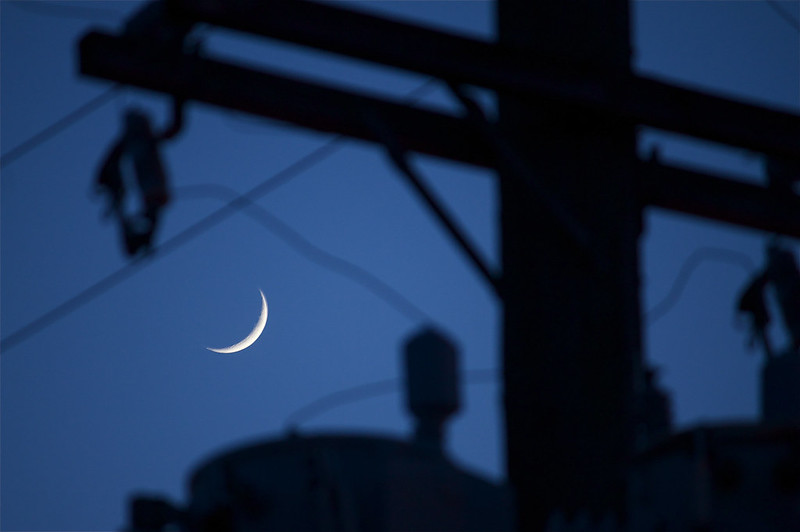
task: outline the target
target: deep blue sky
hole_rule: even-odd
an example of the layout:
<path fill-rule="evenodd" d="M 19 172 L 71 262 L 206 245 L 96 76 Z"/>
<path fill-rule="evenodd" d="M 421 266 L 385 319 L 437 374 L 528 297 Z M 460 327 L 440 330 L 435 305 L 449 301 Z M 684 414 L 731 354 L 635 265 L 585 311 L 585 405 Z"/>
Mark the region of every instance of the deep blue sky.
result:
<path fill-rule="evenodd" d="M 497 367 L 500 344 L 500 307 L 493 295 L 377 148 L 346 141 L 334 153 L 257 203 L 313 244 L 368 271 L 405 296 L 429 318 L 399 312 L 359 284 L 314 263 L 247 214 L 237 214 L 169 255 L 153 257 L 138 273 L 2 354 L 0 526 L 3 530 L 111 530 L 123 524 L 126 496 L 135 491 L 153 491 L 183 502 L 186 473 L 205 456 L 249 439 L 282 436 L 287 415 L 329 392 L 397 376 L 401 341 L 428 319 L 449 332 L 461 347 L 464 369 Z M 114 223 L 99 219 L 104 204 L 90 192 L 94 173 L 127 105 L 145 106 L 161 124 L 167 111 L 164 97 L 131 89 L 6 167 L 0 175 L 2 335 L 3 339 L 125 264 Z M 800 112 L 800 34 L 765 2 L 635 1 L 632 14 L 636 67 L 642 72 L 737 98 Z M 646 358 L 662 369 L 663 383 L 673 391 L 678 425 L 756 417 L 758 357 L 745 350 L 745 332 L 734 327 L 733 303 L 748 274 L 742 266 L 710 260 L 696 268 L 676 306 L 644 331 Z M 115 30 L 137 4 L 129 2 L 2 2 L 0 6 L 0 140 L 3 154 L 109 87 L 109 83 L 77 76 L 76 42 L 93 25 Z M 186 132 L 164 150 L 175 193 L 158 238 L 162 243 L 221 205 L 220 197 L 198 197 L 191 185 L 217 184 L 243 193 L 328 141 L 329 137 L 269 121 L 256 121 L 206 106 L 190 105 Z M 642 247 L 643 309 L 651 308 L 668 293 L 681 267 L 697 249 L 710 246 L 732 250 L 761 265 L 764 234 L 658 211 L 647 211 Z M 426 79 L 212 29 L 205 37 L 210 52 L 400 98 Z M 496 182 L 490 172 L 419 157 L 418 167 L 467 229 L 492 264 L 498 265 Z M 504 476 L 498 385 L 483 383 L 465 387 L 464 409 L 452 426 L 449 449 L 458 462 L 498 480 Z M 355 6 L 489 39 L 494 35 L 493 4 L 487 1 L 357 2 Z M 664 160 L 759 180 L 764 172 L 758 156 L 642 131 L 642 150 L 657 142 Z M 330 411 L 308 421 L 300 429 L 369 431 L 404 437 L 410 429 L 398 395 L 387 395 Z M 270 301 L 270 318 L 261 340 L 237 356 L 218 355 L 203 348 L 233 344 L 247 333 L 258 315 L 260 287 Z M 428 104 L 452 109 L 447 93 L 438 86 L 425 97 Z M 800 20 L 800 3 L 791 0 L 781 6 Z"/>

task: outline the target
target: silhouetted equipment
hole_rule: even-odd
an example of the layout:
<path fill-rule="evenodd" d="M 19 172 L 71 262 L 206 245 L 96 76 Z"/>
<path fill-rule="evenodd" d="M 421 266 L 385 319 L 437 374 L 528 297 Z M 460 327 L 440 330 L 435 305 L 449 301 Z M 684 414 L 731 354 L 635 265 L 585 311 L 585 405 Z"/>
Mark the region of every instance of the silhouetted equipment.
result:
<path fill-rule="evenodd" d="M 126 21 L 123 32 L 125 36 L 135 38 L 149 46 L 178 53 L 185 51 L 186 39 L 194 25 L 192 21 L 182 18 L 169 8 L 168 2 L 164 0 L 154 0 L 147 3 Z"/>
<path fill-rule="evenodd" d="M 706 423 L 675 434 L 667 434 L 650 442 L 635 458 L 630 475 L 627 530 L 631 532 L 701 531 L 749 532 L 754 530 L 774 532 L 794 532 L 800 529 L 800 381 L 800 351 L 790 347 L 765 357 L 760 380 L 761 418 L 754 422 Z M 745 295 L 755 303 L 745 305 L 766 311 L 762 291 L 772 283 L 768 275 L 760 274 Z"/>
<path fill-rule="evenodd" d="M 634 122 L 796 160 L 799 153 L 796 115 L 685 89 L 629 73 L 612 86 L 603 87 L 594 80 L 599 68 L 574 69 L 569 60 L 551 57 L 537 50 L 521 52 L 519 48 L 468 38 L 309 1 L 284 2 L 279 0 L 170 0 L 165 3 L 172 16 L 293 42 L 429 75 L 452 82 L 501 90 L 506 94 L 526 97 L 533 95 L 607 117 L 619 116 Z M 331 131 L 379 143 L 366 112 L 353 113 L 352 109 L 369 110 L 392 125 L 405 149 L 487 167 L 495 167 L 495 156 L 479 131 L 465 120 L 437 112 L 416 109 L 349 91 L 339 90 L 205 58 L 151 46 L 147 41 L 131 35 L 114 36 L 92 31 L 81 40 L 81 72 L 239 111 L 292 122 L 321 131 Z M 800 237 L 800 202 L 796 195 L 775 195 L 762 186 L 661 164 L 637 163 L 642 203 L 758 229 Z"/>
<path fill-rule="evenodd" d="M 770 424 L 800 424 L 800 273 L 795 256 L 791 250 L 775 240 L 768 245 L 766 252 L 766 265 L 748 284 L 739 299 L 738 310 L 749 315 L 752 338 L 761 340 L 766 356 L 761 371 L 761 415 L 764 422 Z M 773 348 L 766 328 L 771 321 L 766 295 L 769 288 L 773 290 L 789 344 L 778 350 Z"/>
<path fill-rule="evenodd" d="M 773 241 L 766 249 L 766 265 L 749 284 L 740 298 L 738 309 L 750 315 L 753 336 L 761 340 L 766 356 L 761 371 L 761 386 L 760 405 L 763 422 L 770 424 L 800 424 L 800 274 L 795 255 L 777 241 Z M 772 288 L 788 339 L 788 345 L 778 351 L 773 348 L 766 329 L 770 319 L 766 296 L 768 288 Z"/>
<path fill-rule="evenodd" d="M 775 532 L 795 532 L 800 529 L 800 513 L 796 510 L 800 504 L 800 424 L 769 425 L 740 423 L 725 423 L 688 429 L 660 442 L 638 457 L 633 466 L 630 479 L 631 491 L 628 528 L 631 532 L 658 532 L 671 531 L 690 532 L 709 531 L 742 532 L 764 531 Z"/>
<path fill-rule="evenodd" d="M 142 495 L 131 496 L 129 508 L 130 530 L 144 532 L 155 532 L 165 530 L 168 526 L 181 523 L 185 520 L 183 513 L 165 498 Z"/>
<path fill-rule="evenodd" d="M 431 329 L 419 333 L 405 345 L 405 372 L 407 396 L 407 407 L 416 419 L 415 439 L 417 443 L 441 450 L 443 442 L 443 432 L 446 420 L 458 411 L 460 404 L 457 351 L 453 343 L 440 333 Z"/>
<path fill-rule="evenodd" d="M 172 95 L 372 142 L 387 142 L 378 124 L 390 125 L 394 143 L 406 150 L 498 170 L 501 200 L 503 335 L 504 398 L 508 475 L 518 498 L 518 526 L 524 530 L 541 530 L 556 511 L 570 524 L 580 515 L 592 522 L 624 522 L 629 468 L 634 456 L 637 414 L 643 396 L 634 384 L 643 382 L 639 296 L 639 243 L 642 209 L 653 206 L 774 233 L 800 238 L 800 196 L 786 187 L 754 184 L 637 158 L 635 127 L 642 125 L 749 150 L 795 165 L 800 164 L 800 116 L 678 87 L 633 73 L 631 69 L 628 0 L 558 2 L 519 0 L 497 0 L 498 41 L 477 40 L 306 0 L 165 0 L 162 21 L 179 20 L 178 35 L 186 23 L 203 23 L 290 42 L 435 77 L 449 84 L 467 112 L 465 116 L 408 107 L 380 98 L 290 78 L 151 43 L 133 33 L 118 35 L 91 31 L 80 41 L 80 68 L 83 73 Z M 461 86 L 488 88 L 498 95 L 499 119 L 488 122 Z M 244 502 L 245 494 L 227 497 Z"/>
<path fill-rule="evenodd" d="M 147 251 L 151 245 L 152 237 L 157 227 L 161 211 L 169 201 L 169 195 L 166 176 L 158 149 L 158 139 L 152 130 L 148 117 L 140 110 L 129 110 L 125 115 L 123 132 L 120 139 L 113 143 L 101 166 L 97 180 L 97 187 L 110 197 L 110 210 L 117 218 L 121 228 L 126 251 L 130 255 L 135 255 L 141 250 Z M 136 193 L 140 196 L 140 210 L 134 214 L 125 211 L 125 200 L 130 191 L 124 175 L 123 161 L 126 156 L 130 158 L 134 172 Z"/>
<path fill-rule="evenodd" d="M 737 307 L 738 311 L 747 314 L 751 323 L 751 342 L 756 339 L 760 340 L 768 358 L 775 355 L 766 330 L 771 319 L 766 300 L 766 291 L 769 286 L 773 288 L 789 341 L 788 352 L 800 353 L 800 272 L 793 252 L 776 242 L 769 244 L 766 254 L 766 266 L 748 284 L 739 299 Z"/>
<path fill-rule="evenodd" d="M 767 424 L 790 425 L 800 426 L 800 351 L 787 351 L 765 360 L 761 369 L 760 408 L 762 421 Z M 800 455 L 800 446 L 797 451 Z"/>
<path fill-rule="evenodd" d="M 777 299 L 784 325 L 790 338 L 791 345 L 790 349 L 797 351 L 800 350 L 800 274 L 795 255 L 788 249 L 774 242 L 767 250 L 768 261 L 766 273 L 775 289 Z"/>
<path fill-rule="evenodd" d="M 510 490 L 504 485 L 498 485 L 458 467 L 443 450 L 443 422 L 458 408 L 457 353 L 454 345 L 439 332 L 428 328 L 412 337 L 405 347 L 407 406 L 416 419 L 416 437 L 410 441 L 381 437 L 334 434 L 307 436 L 292 434 L 284 438 L 255 443 L 226 452 L 206 461 L 194 470 L 189 481 L 189 500 L 185 506 L 179 506 L 154 496 L 136 496 L 131 503 L 129 532 L 159 532 L 177 526 L 181 532 L 218 532 L 240 530 L 294 532 L 341 530 L 357 532 L 408 531 L 486 531 L 509 532 L 513 529 L 513 504 Z"/>
<path fill-rule="evenodd" d="M 572 242 L 590 267 L 601 271 L 609 266 L 603 257 L 593 248 L 587 231 L 577 219 L 564 206 L 541 180 L 537 178 L 529 164 L 504 141 L 496 125 L 491 123 L 477 101 L 469 95 L 462 86 L 451 82 L 449 88 L 465 109 L 467 118 L 482 132 L 486 142 L 493 150 L 498 168 L 508 179 L 515 180 L 526 192 L 525 199 L 530 201 L 530 208 L 538 210 L 551 220 L 555 230 L 559 231 Z"/>
<path fill-rule="evenodd" d="M 142 251 L 148 252 L 163 209 L 168 203 L 170 198 L 167 176 L 160 154 L 160 143 L 173 138 L 181 132 L 184 122 L 184 102 L 176 99 L 172 107 L 171 122 L 159 133 L 155 132 L 146 113 L 138 109 L 127 109 L 123 122 L 123 132 L 110 148 L 99 169 L 96 184 L 99 191 L 106 194 L 109 200 L 108 214 L 113 214 L 118 220 L 127 254 L 133 256 Z M 131 213 L 126 207 L 126 200 L 132 192 L 139 197 L 139 211 Z M 134 176 L 126 176 L 125 168 L 131 168 Z M 125 165 L 127 159 L 131 164 Z"/>
<path fill-rule="evenodd" d="M 640 398 L 637 402 L 640 409 L 638 413 L 636 436 L 636 451 L 643 451 L 655 443 L 671 434 L 673 421 L 671 399 L 668 393 L 657 382 L 657 371 L 653 368 L 646 368 L 644 372 L 643 387 Z"/>
<path fill-rule="evenodd" d="M 761 342 L 767 356 L 769 357 L 774 356 L 769 338 L 766 333 L 766 329 L 771 320 L 770 314 L 766 303 L 765 292 L 765 288 L 769 278 L 763 273 L 757 275 L 750 281 L 739 299 L 737 307 L 738 311 L 747 315 L 750 322 L 751 335 L 749 344 L 752 348 L 757 340 Z"/>
<path fill-rule="evenodd" d="M 422 200 L 439 220 L 454 240 L 458 243 L 462 250 L 495 291 L 496 295 L 501 299 L 503 289 L 500 277 L 492 271 L 481 257 L 476 248 L 470 241 L 453 216 L 448 213 L 446 207 L 436 198 L 434 193 L 425 183 L 417 171 L 412 168 L 405 151 L 391 131 L 390 125 L 375 119 L 374 127 L 387 152 L 395 166 L 407 180 Z"/>

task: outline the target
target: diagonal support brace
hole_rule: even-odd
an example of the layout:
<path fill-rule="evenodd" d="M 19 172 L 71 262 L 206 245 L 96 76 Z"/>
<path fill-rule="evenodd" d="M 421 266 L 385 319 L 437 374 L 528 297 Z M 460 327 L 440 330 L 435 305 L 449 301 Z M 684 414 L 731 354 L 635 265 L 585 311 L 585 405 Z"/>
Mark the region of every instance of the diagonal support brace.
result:
<path fill-rule="evenodd" d="M 377 137 L 383 144 L 389 156 L 396 167 L 416 191 L 427 206 L 439 220 L 450 235 L 458 244 L 473 264 L 492 287 L 499 299 L 503 300 L 503 294 L 501 278 L 491 270 L 481 257 L 474 246 L 452 216 L 448 213 L 446 208 L 423 181 L 419 174 L 411 166 L 408 160 L 407 153 L 390 130 L 385 121 L 377 118 L 373 114 L 369 121 L 373 124 Z"/>
<path fill-rule="evenodd" d="M 501 138 L 495 127 L 488 119 L 479 104 L 464 91 L 462 86 L 448 81 L 448 86 L 456 98 L 460 101 L 467 113 L 468 118 L 476 125 L 496 157 L 498 165 L 505 167 L 509 175 L 521 182 L 529 193 L 533 201 L 548 214 L 571 241 L 582 256 L 588 260 L 589 264 L 602 271 L 606 271 L 607 265 L 604 259 L 592 245 L 588 233 L 581 224 L 554 196 L 547 187 L 534 177 L 532 172 L 520 156 L 515 153 Z"/>

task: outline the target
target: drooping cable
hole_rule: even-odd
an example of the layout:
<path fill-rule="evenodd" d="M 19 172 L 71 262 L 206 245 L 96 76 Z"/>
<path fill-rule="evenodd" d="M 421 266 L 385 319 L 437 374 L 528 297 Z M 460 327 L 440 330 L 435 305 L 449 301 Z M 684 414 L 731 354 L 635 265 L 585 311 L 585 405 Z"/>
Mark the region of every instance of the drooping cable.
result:
<path fill-rule="evenodd" d="M 249 202 L 255 201 L 283 185 L 302 172 L 328 157 L 342 146 L 342 142 L 346 137 L 337 135 L 321 146 L 295 161 L 240 197 L 232 200 L 182 231 L 153 250 L 150 254 L 129 263 L 96 282 L 64 302 L 41 315 L 19 329 L 0 340 L 0 352 L 4 353 L 38 332 L 84 305 L 130 277 L 140 269 L 152 263 L 154 258 L 164 257 L 223 221 L 242 208 Z M 409 104 L 413 104 L 429 90 L 435 80 L 430 79 L 408 93 L 407 97 Z"/>
<path fill-rule="evenodd" d="M 291 413 L 284 422 L 287 431 L 295 430 L 298 426 L 312 418 L 338 407 L 398 392 L 402 379 L 394 378 L 354 386 L 343 390 L 339 390 L 318 398 Z M 750 273 L 756 268 L 748 255 L 731 249 L 712 247 L 704 247 L 695 250 L 683 264 L 667 295 L 646 313 L 647 324 L 651 325 L 670 311 L 678 301 L 689 279 L 699 265 L 708 260 L 714 260 L 740 266 Z M 468 383 L 495 381 L 499 378 L 496 368 L 465 371 L 465 377 Z"/>
<path fill-rule="evenodd" d="M 359 402 L 365 400 L 390 394 L 397 393 L 403 380 L 399 378 L 391 378 L 358 385 L 342 390 L 336 391 L 316 399 L 294 411 L 286 417 L 284 424 L 288 432 L 294 430 L 301 424 L 306 422 L 312 418 L 338 407 Z M 463 371 L 463 380 L 469 384 L 475 384 L 498 381 L 499 377 L 498 370 L 490 368 Z"/>
<path fill-rule="evenodd" d="M 399 292 L 367 270 L 340 257 L 334 255 L 315 245 L 287 224 L 245 196 L 238 196 L 236 192 L 227 186 L 215 184 L 201 185 L 184 186 L 176 191 L 179 198 L 190 196 L 201 197 L 211 197 L 227 201 L 241 201 L 243 205 L 242 212 L 249 215 L 257 222 L 308 260 L 321 267 L 345 277 L 358 284 L 392 307 L 412 321 L 431 321 L 428 315 Z"/>
<path fill-rule="evenodd" d="M 115 85 L 77 108 L 21 143 L 0 156 L 0 168 L 3 168 L 10 164 L 51 138 L 107 103 L 117 96 L 120 85 Z"/>
<path fill-rule="evenodd" d="M 136 259 L 91 285 L 66 301 L 35 319 L 0 341 L 0 352 L 4 353 L 49 325 L 69 314 L 125 280 L 142 268 L 153 263 L 155 259 L 164 257 L 228 218 L 245 205 L 245 199 L 236 198 L 214 211 L 155 248 L 152 252 Z M 261 197 L 281 186 L 300 173 L 330 155 L 339 145 L 342 137 L 335 137 L 282 170 L 269 179 L 256 186 L 243 196 L 251 200 Z"/>
<path fill-rule="evenodd" d="M 755 266 L 749 256 L 741 252 L 731 249 L 707 246 L 697 249 L 685 260 L 668 293 L 658 303 L 654 305 L 645 313 L 646 325 L 651 325 L 669 313 L 680 299 L 682 293 L 695 270 L 706 261 L 712 260 L 740 266 L 748 272 L 755 271 Z"/>

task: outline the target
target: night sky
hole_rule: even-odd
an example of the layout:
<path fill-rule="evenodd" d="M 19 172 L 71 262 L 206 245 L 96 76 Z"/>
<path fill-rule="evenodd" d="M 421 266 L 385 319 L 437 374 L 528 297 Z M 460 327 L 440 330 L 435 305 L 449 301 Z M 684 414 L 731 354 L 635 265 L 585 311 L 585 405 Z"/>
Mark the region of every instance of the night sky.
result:
<path fill-rule="evenodd" d="M 116 31 L 141 2 L 8 2 L 0 3 L 0 139 L 3 158 L 0 179 L 1 370 L 0 525 L 1 530 L 112 530 L 125 524 L 125 503 L 131 493 L 148 490 L 185 503 L 185 476 L 202 459 L 225 448 L 260 438 L 283 437 L 290 415 L 326 394 L 399 376 L 399 351 L 406 337 L 428 323 L 443 329 L 459 344 L 464 371 L 498 368 L 501 343 L 501 307 L 491 290 L 400 176 L 380 148 L 190 102 L 183 134 L 163 147 L 174 196 L 159 230 L 155 253 L 134 265 L 123 253 L 115 221 L 101 217 L 106 204 L 93 191 L 94 176 L 128 106 L 143 107 L 160 126 L 169 118 L 168 98 L 132 88 L 122 89 L 63 130 L 11 159 L 11 150 L 111 87 L 110 82 L 77 75 L 77 41 L 90 27 Z M 672 394 L 677 425 L 756 419 L 760 354 L 746 349 L 747 333 L 734 314 L 735 300 L 754 269 L 762 266 L 766 234 L 649 208 L 642 243 L 643 312 L 645 353 Z M 800 113 L 799 1 L 637 1 L 631 13 L 636 70 L 691 88 Z M 217 29 L 203 28 L 200 33 L 208 54 L 400 100 L 422 95 L 422 105 L 454 112 L 458 108 L 445 87 L 418 76 Z M 499 268 L 497 182 L 492 172 L 416 155 L 412 161 L 466 230 L 491 265 Z M 482 372 L 464 387 L 464 407 L 450 428 L 448 450 L 460 465 L 499 481 L 505 476 L 499 387 Z M 348 6 L 487 39 L 494 39 L 494 5 L 488 1 L 343 2 Z M 642 129 L 638 138 L 643 155 L 657 144 L 663 161 L 762 183 L 764 163 L 758 155 Z M 354 431 L 406 437 L 411 427 L 399 393 L 386 394 L 322 412 L 300 424 L 299 431 Z M 227 202 L 299 162 L 307 166 L 247 208 L 183 241 L 171 240 Z M 269 320 L 261 339 L 240 354 L 222 355 L 204 349 L 231 345 L 247 335 L 259 314 L 261 288 L 270 304 Z M 16 333 L 113 273 L 113 279 L 23 338 Z M 659 307 L 683 269 L 695 264 L 674 305 Z"/>

